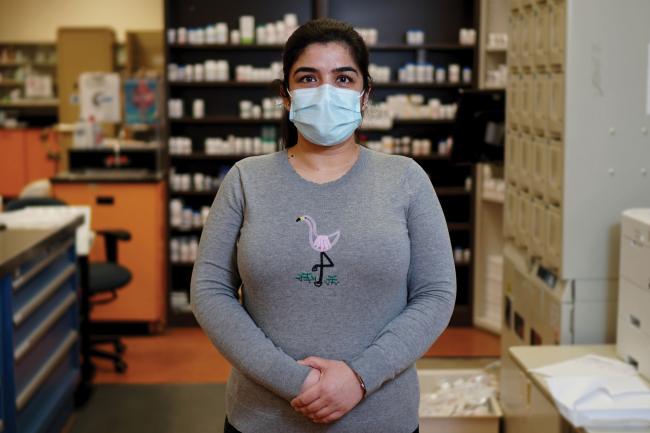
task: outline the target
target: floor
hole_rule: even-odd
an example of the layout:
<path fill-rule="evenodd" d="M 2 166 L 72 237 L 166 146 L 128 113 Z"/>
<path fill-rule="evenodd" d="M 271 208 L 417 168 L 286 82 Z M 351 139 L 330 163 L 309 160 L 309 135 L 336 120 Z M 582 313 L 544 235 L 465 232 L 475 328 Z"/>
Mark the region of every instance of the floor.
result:
<path fill-rule="evenodd" d="M 200 328 L 170 328 L 164 334 L 152 336 L 128 337 L 124 339 L 127 348 L 125 359 L 129 369 L 123 374 L 114 373 L 111 362 L 96 361 L 97 369 L 95 383 L 163 384 L 168 383 L 222 383 L 226 381 L 230 371 L 230 365 L 214 347 Z M 417 365 L 421 368 L 472 368 L 487 365 L 499 357 L 499 337 L 474 328 L 448 328 Z"/>

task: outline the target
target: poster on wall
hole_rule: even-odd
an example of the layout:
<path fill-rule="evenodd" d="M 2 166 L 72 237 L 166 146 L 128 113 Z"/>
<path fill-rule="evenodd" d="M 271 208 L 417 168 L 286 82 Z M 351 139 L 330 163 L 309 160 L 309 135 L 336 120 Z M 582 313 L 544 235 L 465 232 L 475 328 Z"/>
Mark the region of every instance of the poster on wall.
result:
<path fill-rule="evenodd" d="M 143 78 L 141 79 L 129 79 L 125 81 L 125 119 L 127 124 L 145 124 L 149 125 L 157 123 L 158 117 L 158 98 L 160 86 L 158 80 L 150 78 Z"/>
<path fill-rule="evenodd" d="M 81 117 L 84 121 L 93 118 L 95 122 L 102 123 L 117 123 L 121 121 L 120 98 L 120 76 L 116 73 L 94 72 L 81 73 L 79 80 L 80 108 Z"/>

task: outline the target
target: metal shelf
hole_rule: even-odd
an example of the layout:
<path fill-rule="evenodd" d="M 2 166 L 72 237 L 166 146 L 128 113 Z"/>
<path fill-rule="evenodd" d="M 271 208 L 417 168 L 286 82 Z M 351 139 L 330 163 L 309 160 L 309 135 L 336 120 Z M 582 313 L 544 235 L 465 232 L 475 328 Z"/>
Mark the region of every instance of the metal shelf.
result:
<path fill-rule="evenodd" d="M 169 118 L 169 124 L 233 124 L 244 125 L 248 124 L 252 125 L 263 124 L 279 124 L 282 119 L 245 119 L 234 116 L 211 116 L 203 118 Z"/>

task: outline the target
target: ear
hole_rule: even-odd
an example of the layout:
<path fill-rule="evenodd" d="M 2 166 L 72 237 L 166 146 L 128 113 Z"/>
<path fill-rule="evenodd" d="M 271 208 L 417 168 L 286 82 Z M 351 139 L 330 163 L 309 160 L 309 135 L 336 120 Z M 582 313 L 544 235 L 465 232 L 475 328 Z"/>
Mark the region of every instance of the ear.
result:
<path fill-rule="evenodd" d="M 364 92 L 361 99 L 361 111 L 364 112 L 368 106 L 370 98 L 371 90 L 369 86 Z"/>
<path fill-rule="evenodd" d="M 287 89 L 283 86 L 280 89 L 280 95 L 282 99 L 284 108 L 286 111 L 290 111 L 291 101 L 291 99 Z"/>

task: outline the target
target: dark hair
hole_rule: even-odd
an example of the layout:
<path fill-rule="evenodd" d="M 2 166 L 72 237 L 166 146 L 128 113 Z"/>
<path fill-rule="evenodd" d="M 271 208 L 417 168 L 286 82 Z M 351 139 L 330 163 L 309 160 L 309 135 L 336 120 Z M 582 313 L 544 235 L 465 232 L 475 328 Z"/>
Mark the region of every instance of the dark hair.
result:
<path fill-rule="evenodd" d="M 345 44 L 363 77 L 363 88 L 368 92 L 372 80 L 369 74 L 369 55 L 367 47 L 361 36 L 349 24 L 329 18 L 322 18 L 309 21 L 294 31 L 285 44 L 283 52 L 283 79 L 280 85 L 280 92 L 282 96 L 287 96 L 290 72 L 297 59 L 309 45 L 316 43 L 324 44 L 333 42 Z M 288 112 L 284 114 L 282 125 L 282 141 L 285 148 L 293 147 L 297 141 L 297 131 L 295 127 L 289 120 Z"/>

